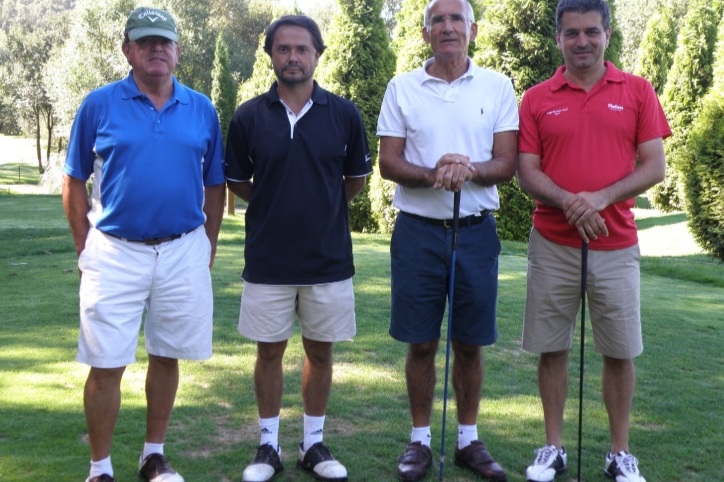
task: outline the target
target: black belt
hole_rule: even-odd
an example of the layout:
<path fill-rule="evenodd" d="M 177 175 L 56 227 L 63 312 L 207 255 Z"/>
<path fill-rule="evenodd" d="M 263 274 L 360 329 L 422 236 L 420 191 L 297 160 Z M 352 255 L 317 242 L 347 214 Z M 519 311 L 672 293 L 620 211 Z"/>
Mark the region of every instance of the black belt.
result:
<path fill-rule="evenodd" d="M 120 239 L 127 242 L 138 243 L 150 246 L 155 246 L 160 244 L 178 239 L 187 234 L 195 230 L 196 228 L 193 229 L 185 233 L 172 235 L 167 237 L 159 238 L 150 238 L 142 240 L 133 240 L 125 238 L 115 235 L 111 233 L 105 232 L 103 233 L 115 238 Z"/>
<path fill-rule="evenodd" d="M 399 214 L 422 222 L 429 225 L 438 226 L 448 228 L 452 228 L 453 224 L 453 219 L 438 219 L 430 218 L 402 211 Z M 459 219 L 459 227 L 468 227 L 474 225 L 481 224 L 491 212 L 490 210 L 483 210 L 477 215 L 471 215 Z"/>

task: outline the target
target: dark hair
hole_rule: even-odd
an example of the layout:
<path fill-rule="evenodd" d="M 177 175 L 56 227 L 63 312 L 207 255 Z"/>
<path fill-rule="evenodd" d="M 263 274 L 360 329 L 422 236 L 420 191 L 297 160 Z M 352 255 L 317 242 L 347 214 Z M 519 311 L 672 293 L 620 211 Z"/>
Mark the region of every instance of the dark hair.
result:
<path fill-rule="evenodd" d="M 608 30 L 610 27 L 610 8 L 606 1 L 602 0 L 560 0 L 556 10 L 556 32 L 560 34 L 562 27 L 562 17 L 565 12 L 577 12 L 583 14 L 592 11 L 596 11 L 600 13 L 604 30 Z"/>
<path fill-rule="evenodd" d="M 272 48 L 275 34 L 279 27 L 286 26 L 296 26 L 306 29 L 311 34 L 314 47 L 317 53 L 321 55 L 327 47 L 324 44 L 320 30 L 318 26 L 314 20 L 306 16 L 296 15 L 285 15 L 273 22 L 265 31 L 265 37 L 264 50 L 271 58 L 272 54 Z"/>

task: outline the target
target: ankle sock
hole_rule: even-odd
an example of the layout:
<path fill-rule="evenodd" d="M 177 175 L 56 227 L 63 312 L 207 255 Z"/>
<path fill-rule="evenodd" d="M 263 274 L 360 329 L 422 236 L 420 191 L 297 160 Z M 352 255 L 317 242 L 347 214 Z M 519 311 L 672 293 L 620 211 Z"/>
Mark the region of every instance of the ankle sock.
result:
<path fill-rule="evenodd" d="M 163 443 L 159 444 L 155 443 L 151 443 L 145 442 L 142 457 L 142 461 L 150 455 L 156 453 L 163 455 L 164 445 Z"/>
<path fill-rule="evenodd" d="M 276 417 L 268 418 L 259 418 L 258 421 L 261 434 L 260 445 L 269 444 L 278 451 L 278 436 L 280 421 L 280 417 L 278 414 Z"/>
<path fill-rule="evenodd" d="M 89 477 L 93 477 L 103 475 L 101 474 L 106 474 L 112 477 L 113 475 L 113 471 L 111 461 L 111 457 L 109 456 L 106 458 L 95 462 L 91 460 L 90 466 L 90 470 Z"/>
<path fill-rule="evenodd" d="M 478 440 L 477 425 L 466 425 L 458 424 L 458 441 L 457 443 L 458 449 L 462 449 L 470 445 L 473 440 Z"/>
<path fill-rule="evenodd" d="M 411 438 L 411 443 L 418 442 L 425 446 L 430 447 L 431 437 L 430 426 L 424 427 L 413 427 L 410 438 Z"/>
<path fill-rule="evenodd" d="M 303 448 L 306 452 L 313 444 L 323 441 L 323 429 L 325 418 L 325 416 L 309 416 L 304 413 L 304 437 Z"/>

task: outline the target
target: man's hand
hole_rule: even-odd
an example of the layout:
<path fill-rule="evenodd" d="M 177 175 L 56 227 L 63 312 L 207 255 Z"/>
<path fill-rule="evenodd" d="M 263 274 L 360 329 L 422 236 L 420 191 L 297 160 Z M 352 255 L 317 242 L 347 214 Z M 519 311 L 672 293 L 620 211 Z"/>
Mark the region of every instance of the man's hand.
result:
<path fill-rule="evenodd" d="M 604 219 L 600 216 L 599 212 L 607 207 L 607 204 L 600 192 L 582 192 L 575 194 L 571 194 L 564 200 L 562 208 L 567 219 L 570 224 L 575 226 L 583 240 L 588 243 L 590 239 L 596 240 L 599 234 L 603 234 L 603 236 L 608 236 L 608 232 Z"/>
<path fill-rule="evenodd" d="M 461 190 L 464 183 L 472 179 L 475 172 L 475 168 L 470 161 L 470 157 L 460 154 L 444 154 L 437 163 L 434 170 L 434 176 L 435 180 L 432 188 L 436 190 L 443 188 L 448 191 L 456 192 Z"/>

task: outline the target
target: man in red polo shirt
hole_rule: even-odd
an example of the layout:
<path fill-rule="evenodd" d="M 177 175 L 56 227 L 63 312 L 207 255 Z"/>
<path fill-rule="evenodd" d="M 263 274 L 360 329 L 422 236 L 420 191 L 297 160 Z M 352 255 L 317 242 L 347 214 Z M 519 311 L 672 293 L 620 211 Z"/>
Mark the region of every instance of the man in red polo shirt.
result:
<path fill-rule="evenodd" d="M 629 420 L 635 384 L 634 358 L 643 352 L 639 305 L 639 249 L 633 213 L 634 197 L 664 179 L 665 163 L 662 139 L 672 134 L 654 91 L 645 79 L 621 72 L 603 58 L 611 33 L 609 8 L 604 0 L 560 0 L 556 14 L 556 41 L 565 61 L 552 78 L 526 91 L 520 108 L 519 157 L 519 178 L 521 187 L 537 200 L 530 240 L 523 346 L 526 351 L 540 353 L 538 376 L 545 421 L 546 442 L 527 471 L 527 481 L 550 481 L 567 467 L 562 438 L 562 424 L 568 384 L 567 362 L 580 300 L 581 242 L 589 244 L 588 279 L 589 310 L 594 333 L 595 350 L 603 356 L 603 396 L 609 419 L 611 443 L 603 471 L 617 482 L 644 482 L 628 444 Z"/>

